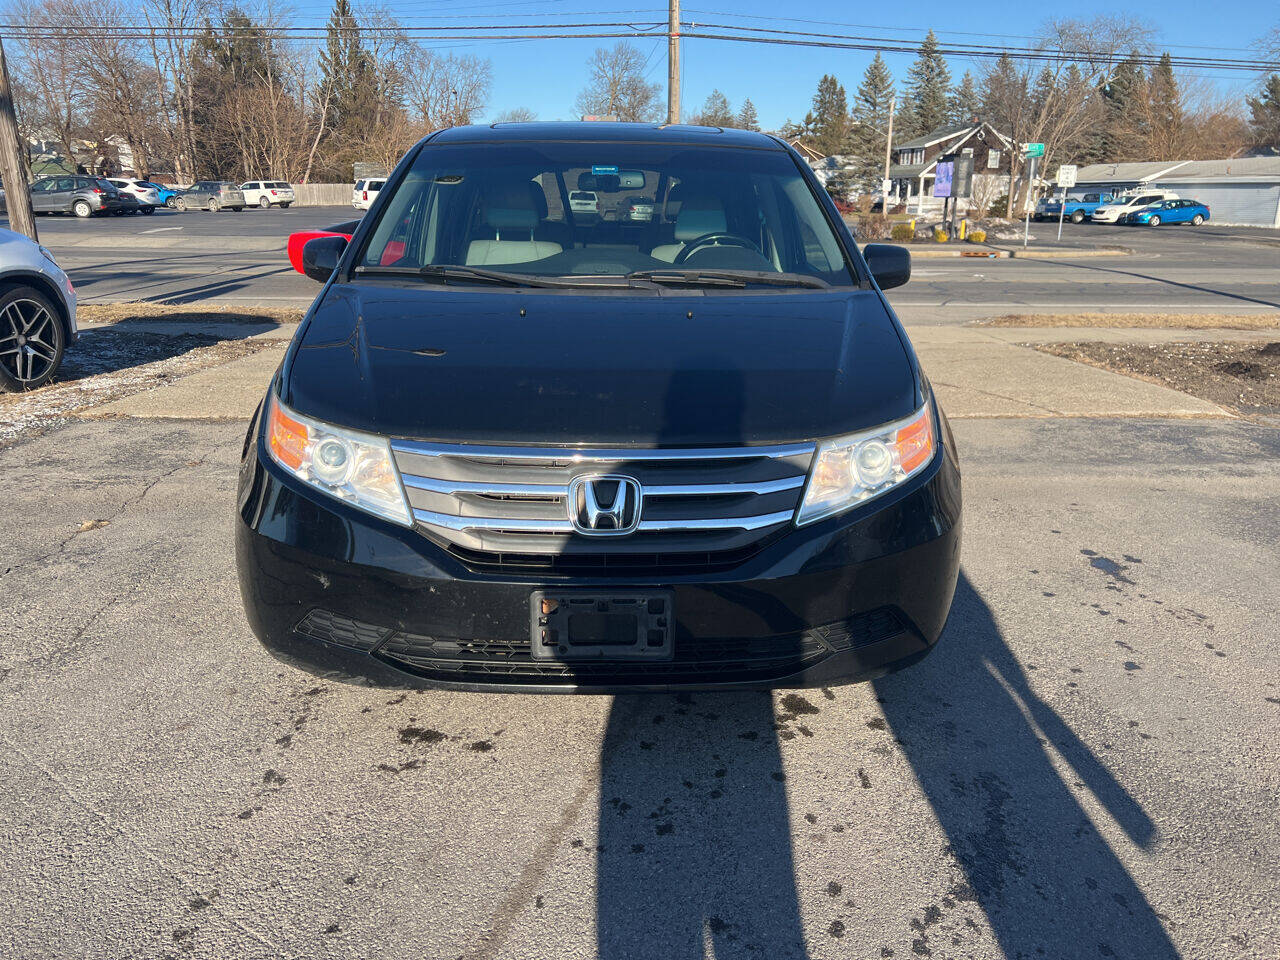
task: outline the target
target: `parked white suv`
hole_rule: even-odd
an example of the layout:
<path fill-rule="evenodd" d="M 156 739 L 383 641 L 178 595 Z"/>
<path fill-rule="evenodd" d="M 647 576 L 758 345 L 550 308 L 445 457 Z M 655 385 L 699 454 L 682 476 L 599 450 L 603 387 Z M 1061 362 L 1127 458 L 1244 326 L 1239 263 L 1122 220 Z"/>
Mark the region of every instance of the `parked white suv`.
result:
<path fill-rule="evenodd" d="M 1139 209 L 1163 200 L 1180 199 L 1176 193 L 1157 189 L 1118 197 L 1108 203 L 1096 208 L 1090 217 L 1093 223 L 1118 223 L 1122 217 Z"/>
<path fill-rule="evenodd" d="M 370 178 L 356 181 L 353 191 L 352 205 L 357 209 L 368 211 L 385 183 L 385 178 Z"/>
<path fill-rule="evenodd" d="M 154 184 L 134 178 L 107 178 L 107 182 L 114 186 L 120 194 L 132 196 L 139 203 L 141 211 L 145 214 L 152 214 L 158 206 L 162 206 L 159 191 Z"/>
<path fill-rule="evenodd" d="M 244 194 L 246 205 L 256 205 L 264 209 L 268 208 L 273 205 L 278 205 L 282 208 L 288 208 L 295 199 L 295 193 L 290 184 L 282 181 L 249 181 L 241 184 L 241 189 Z"/>

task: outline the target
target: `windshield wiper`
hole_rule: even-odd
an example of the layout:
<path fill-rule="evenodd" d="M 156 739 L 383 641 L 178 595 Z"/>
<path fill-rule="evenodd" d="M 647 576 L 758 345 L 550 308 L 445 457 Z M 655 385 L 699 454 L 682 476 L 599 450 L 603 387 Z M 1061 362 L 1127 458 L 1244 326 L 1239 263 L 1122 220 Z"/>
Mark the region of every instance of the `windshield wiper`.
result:
<path fill-rule="evenodd" d="M 830 285 L 819 278 L 795 273 L 780 273 L 767 271 L 662 268 L 636 271 L 626 275 L 626 279 L 647 280 L 658 283 L 679 283 L 693 285 L 703 285 L 745 287 L 749 284 L 757 284 L 774 286 L 828 289 Z"/>
<path fill-rule="evenodd" d="M 492 270 L 460 265 L 428 265 L 423 267 L 361 266 L 356 268 L 359 274 L 381 274 L 417 277 L 426 280 L 470 280 L 510 286 L 551 287 L 564 287 L 583 286 L 577 283 L 554 280 L 518 273 Z"/>

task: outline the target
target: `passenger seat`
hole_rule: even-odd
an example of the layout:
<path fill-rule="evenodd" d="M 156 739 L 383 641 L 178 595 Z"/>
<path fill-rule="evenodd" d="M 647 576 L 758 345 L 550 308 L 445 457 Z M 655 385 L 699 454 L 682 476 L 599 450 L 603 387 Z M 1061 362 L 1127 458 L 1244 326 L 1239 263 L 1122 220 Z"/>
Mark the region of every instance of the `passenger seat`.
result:
<path fill-rule="evenodd" d="M 506 183 L 492 186 L 484 197 L 482 213 L 486 236 L 471 241 L 467 249 L 466 265 L 475 266 L 514 264 L 540 260 L 562 252 L 563 248 L 559 243 L 535 238 L 534 233 L 540 222 L 538 206 L 533 193 L 537 186 L 531 183 Z"/>

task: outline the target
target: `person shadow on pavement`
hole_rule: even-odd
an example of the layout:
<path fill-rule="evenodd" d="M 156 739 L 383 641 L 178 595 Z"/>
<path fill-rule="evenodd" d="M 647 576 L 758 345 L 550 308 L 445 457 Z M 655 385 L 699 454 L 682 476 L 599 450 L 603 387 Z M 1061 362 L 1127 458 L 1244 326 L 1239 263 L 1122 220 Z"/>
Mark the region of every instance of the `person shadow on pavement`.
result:
<path fill-rule="evenodd" d="M 597 957 L 601 960 L 747 960 L 804 960 L 808 956 L 800 917 L 785 780 L 771 694 L 765 692 L 617 696 L 613 700 L 602 745 L 597 860 Z M 664 400 L 664 416 L 655 438 L 661 445 L 687 445 L 719 432 L 727 444 L 741 441 L 745 403 L 743 375 L 728 358 L 710 353 L 693 357 L 671 376 Z M 793 621 L 759 595 L 744 589 L 733 600 L 754 614 L 770 632 L 785 633 Z M 797 652 L 779 648 L 775 653 L 786 658 Z"/>
<path fill-rule="evenodd" d="M 1138 803 L 1060 716 L 1033 691 L 1023 666 L 1006 643 L 989 607 L 962 571 L 947 628 L 936 652 L 911 669 L 874 681 L 885 717 L 947 837 L 940 861 L 962 875 L 936 909 L 928 910 L 919 929 L 921 949 L 929 949 L 930 922 L 945 924 L 946 912 L 959 901 L 977 901 L 1006 957 L 1127 957 L 1162 960 L 1179 956 L 1158 915 L 1091 817 L 1067 783 L 1087 791 L 1136 848 L 1148 848 L 1156 841 L 1157 828 Z M 950 942 L 935 936 L 934 946 Z"/>
<path fill-rule="evenodd" d="M 597 957 L 601 960 L 739 960 L 802 960 L 807 957 L 795 881 L 789 814 L 771 696 L 765 693 L 616 696 L 612 705 L 602 748 L 597 865 Z"/>

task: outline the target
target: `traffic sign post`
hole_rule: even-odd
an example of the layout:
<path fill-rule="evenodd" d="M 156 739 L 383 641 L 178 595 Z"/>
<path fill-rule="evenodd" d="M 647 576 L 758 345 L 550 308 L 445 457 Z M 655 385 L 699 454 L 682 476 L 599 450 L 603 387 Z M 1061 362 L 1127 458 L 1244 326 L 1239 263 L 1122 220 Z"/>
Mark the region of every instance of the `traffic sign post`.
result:
<path fill-rule="evenodd" d="M 1027 196 L 1029 200 L 1039 169 L 1039 161 L 1043 154 L 1043 144 L 1025 144 L 1025 149 L 1040 147 L 1040 153 L 1025 153 L 1028 159 L 1027 170 Z M 1024 248 L 1028 245 L 1029 235 L 1030 207 L 1027 206 L 1025 212 L 1024 235 Z"/>
<path fill-rule="evenodd" d="M 1077 175 L 1077 165 L 1062 164 L 1059 168 L 1058 173 L 1055 179 L 1058 186 L 1062 191 L 1060 203 L 1060 214 L 1058 234 L 1058 240 L 1061 241 L 1062 230 L 1065 211 L 1066 195 L 1066 190 L 1076 185 Z"/>

